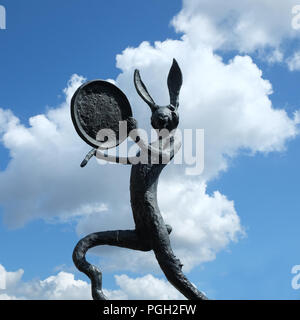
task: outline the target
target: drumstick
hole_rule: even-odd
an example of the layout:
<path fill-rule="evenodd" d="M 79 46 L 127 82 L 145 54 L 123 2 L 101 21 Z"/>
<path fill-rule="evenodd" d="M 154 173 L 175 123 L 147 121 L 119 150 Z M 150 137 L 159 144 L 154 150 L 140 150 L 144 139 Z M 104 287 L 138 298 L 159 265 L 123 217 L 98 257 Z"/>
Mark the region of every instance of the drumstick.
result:
<path fill-rule="evenodd" d="M 86 156 L 83 161 L 82 161 L 80 165 L 81 167 L 85 167 L 89 160 L 95 155 L 96 151 L 96 150 L 94 147 Z"/>

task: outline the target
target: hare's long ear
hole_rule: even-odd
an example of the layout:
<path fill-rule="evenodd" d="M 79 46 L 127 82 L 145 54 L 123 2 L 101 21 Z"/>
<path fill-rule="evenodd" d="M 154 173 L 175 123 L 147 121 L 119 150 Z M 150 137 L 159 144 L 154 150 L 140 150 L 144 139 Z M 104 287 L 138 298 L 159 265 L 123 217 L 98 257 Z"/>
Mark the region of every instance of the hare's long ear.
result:
<path fill-rule="evenodd" d="M 150 107 L 153 112 L 156 108 L 157 110 L 157 106 L 152 98 L 148 92 L 146 87 L 142 81 L 140 75 L 139 70 L 135 70 L 134 75 L 134 81 L 135 87 L 137 91 L 140 96 Z"/>
<path fill-rule="evenodd" d="M 179 66 L 176 60 L 174 59 L 173 58 L 173 63 L 169 72 L 167 83 L 168 84 L 170 99 L 170 104 L 177 108 L 178 108 L 179 104 L 179 94 L 182 84 L 182 74 Z"/>

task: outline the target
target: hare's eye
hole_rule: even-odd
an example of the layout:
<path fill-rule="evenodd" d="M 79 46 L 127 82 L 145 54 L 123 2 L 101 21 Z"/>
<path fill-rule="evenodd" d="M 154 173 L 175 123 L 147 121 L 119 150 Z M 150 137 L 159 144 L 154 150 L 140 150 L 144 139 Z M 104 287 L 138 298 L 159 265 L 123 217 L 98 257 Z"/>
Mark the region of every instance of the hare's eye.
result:
<path fill-rule="evenodd" d="M 175 111 L 175 107 L 172 105 L 170 105 L 169 108 L 171 111 Z"/>

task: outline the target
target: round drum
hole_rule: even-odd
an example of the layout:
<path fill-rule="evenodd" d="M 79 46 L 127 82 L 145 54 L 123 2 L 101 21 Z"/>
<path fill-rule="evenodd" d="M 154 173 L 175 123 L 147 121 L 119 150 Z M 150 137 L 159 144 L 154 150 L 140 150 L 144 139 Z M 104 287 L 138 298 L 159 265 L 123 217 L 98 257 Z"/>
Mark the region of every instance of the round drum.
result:
<path fill-rule="evenodd" d="M 93 147 L 103 149 L 114 148 L 127 138 L 128 134 L 128 130 L 120 130 L 120 125 L 124 127 L 128 118 L 132 116 L 132 112 L 130 104 L 126 96 L 121 90 L 111 83 L 103 80 L 95 80 L 86 83 L 79 87 L 73 96 L 71 102 L 71 116 L 75 128 L 80 137 L 87 143 Z"/>

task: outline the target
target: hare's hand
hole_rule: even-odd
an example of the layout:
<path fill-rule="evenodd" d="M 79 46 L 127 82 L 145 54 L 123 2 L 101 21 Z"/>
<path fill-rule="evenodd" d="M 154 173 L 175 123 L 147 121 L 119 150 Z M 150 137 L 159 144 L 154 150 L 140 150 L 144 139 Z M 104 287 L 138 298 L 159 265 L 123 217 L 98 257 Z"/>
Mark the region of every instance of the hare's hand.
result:
<path fill-rule="evenodd" d="M 130 117 L 127 119 L 128 131 L 128 135 L 135 143 L 139 144 L 139 143 L 141 139 L 141 133 L 138 128 L 138 124 L 136 119 L 132 117 Z"/>
<path fill-rule="evenodd" d="M 108 155 L 101 152 L 100 149 L 96 149 L 94 148 L 87 154 L 85 158 L 82 162 L 80 166 L 83 167 L 85 167 L 89 160 L 94 156 L 95 156 L 99 159 L 104 160 L 111 162 L 125 164 L 132 164 L 134 161 L 133 157 L 121 157 Z"/>
<path fill-rule="evenodd" d="M 100 149 L 96 149 L 94 148 L 86 155 L 85 159 L 81 162 L 81 167 L 85 167 L 89 160 L 94 156 L 95 156 L 99 159 L 111 162 L 125 164 L 132 164 L 136 161 L 136 157 L 126 157 L 112 156 L 101 152 Z M 134 117 L 129 117 L 127 120 L 127 127 L 129 135 L 133 130 L 137 130 L 138 124 L 137 126 L 137 121 Z M 139 141 L 140 137 L 136 135 L 135 134 L 134 139 L 135 142 Z"/>
<path fill-rule="evenodd" d="M 129 117 L 127 120 L 128 133 L 129 133 L 133 130 L 137 129 L 138 128 L 138 124 L 136 119 L 133 117 Z"/>
<path fill-rule="evenodd" d="M 88 162 L 92 157 L 96 155 L 96 151 L 97 151 L 94 147 L 86 156 L 83 161 L 82 161 L 80 165 L 81 167 L 85 167 Z"/>

